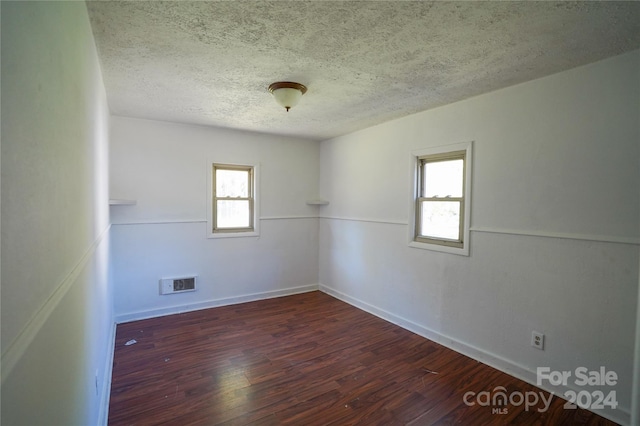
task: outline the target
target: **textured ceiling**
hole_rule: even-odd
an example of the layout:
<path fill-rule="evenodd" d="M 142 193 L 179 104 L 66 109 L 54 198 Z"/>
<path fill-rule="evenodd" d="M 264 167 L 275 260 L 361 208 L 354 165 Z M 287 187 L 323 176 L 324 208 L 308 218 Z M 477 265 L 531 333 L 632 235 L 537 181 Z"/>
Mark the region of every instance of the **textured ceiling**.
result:
<path fill-rule="evenodd" d="M 100 58 L 111 112 L 117 115 L 226 127 L 320 139 L 326 139 L 393 119 L 640 48 L 640 2 L 515 2 L 297 1 L 164 2 L 150 1 L 87 1 L 88 10 Z M 299 104 L 288 113 L 276 104 L 267 90 L 271 82 L 292 79 L 309 87 Z"/>

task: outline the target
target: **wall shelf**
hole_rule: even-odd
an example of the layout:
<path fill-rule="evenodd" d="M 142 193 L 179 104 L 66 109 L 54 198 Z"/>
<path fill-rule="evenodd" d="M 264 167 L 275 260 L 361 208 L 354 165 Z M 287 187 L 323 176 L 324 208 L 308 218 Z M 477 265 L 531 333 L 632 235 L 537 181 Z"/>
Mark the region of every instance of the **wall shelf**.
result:
<path fill-rule="evenodd" d="M 137 203 L 137 201 L 135 200 L 123 199 L 109 199 L 109 205 L 113 206 L 116 205 L 136 205 Z"/>
<path fill-rule="evenodd" d="M 312 200 L 307 200 L 306 203 L 308 205 L 328 205 L 329 203 L 329 201 L 328 200 L 320 199 L 310 199 Z"/>

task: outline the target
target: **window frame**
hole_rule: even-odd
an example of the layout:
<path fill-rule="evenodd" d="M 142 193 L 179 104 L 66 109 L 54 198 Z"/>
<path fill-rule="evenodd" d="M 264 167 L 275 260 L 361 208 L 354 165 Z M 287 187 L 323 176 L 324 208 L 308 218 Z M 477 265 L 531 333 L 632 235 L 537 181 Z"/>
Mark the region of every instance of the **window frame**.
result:
<path fill-rule="evenodd" d="M 409 246 L 416 248 L 438 251 L 467 256 L 469 255 L 469 237 L 471 201 L 472 142 L 467 142 L 418 150 L 412 152 L 411 188 L 409 234 Z M 426 164 L 456 159 L 463 159 L 463 190 L 462 197 L 422 197 L 423 174 Z M 424 201 L 455 201 L 460 202 L 459 240 L 454 240 L 443 238 L 420 236 L 419 232 L 422 220 L 421 205 Z"/>
<path fill-rule="evenodd" d="M 207 224 L 208 234 L 208 238 L 254 237 L 259 235 L 259 204 L 258 200 L 259 164 L 244 164 L 214 161 L 209 163 L 210 165 L 208 192 L 208 219 Z M 216 190 L 216 169 L 225 170 L 240 170 L 249 172 L 249 196 L 239 198 L 217 197 Z M 249 200 L 249 215 L 250 227 L 225 228 L 217 228 L 217 201 L 226 199 L 233 200 Z"/>

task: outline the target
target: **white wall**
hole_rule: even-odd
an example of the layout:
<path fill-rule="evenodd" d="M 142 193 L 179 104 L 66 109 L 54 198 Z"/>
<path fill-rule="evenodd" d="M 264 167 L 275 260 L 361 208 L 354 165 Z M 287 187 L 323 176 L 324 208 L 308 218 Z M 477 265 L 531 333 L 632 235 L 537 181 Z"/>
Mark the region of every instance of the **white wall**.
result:
<path fill-rule="evenodd" d="M 321 143 L 321 193 L 331 204 L 322 208 L 320 226 L 320 286 L 328 292 L 534 383 L 537 366 L 573 371 L 581 365 L 593 370 L 603 365 L 621 378 L 616 389 L 621 410 L 602 413 L 628 423 L 634 347 L 640 232 L 640 121 L 640 52 L 635 52 L 387 123 Z M 410 158 L 413 150 L 474 140 L 470 258 L 407 247 L 411 181 Z M 546 334 L 545 351 L 530 347 L 532 329 Z"/>
<path fill-rule="evenodd" d="M 640 424 L 640 296 L 639 294 L 636 314 L 637 318 L 636 323 L 635 350 L 634 368 L 633 372 L 632 387 L 632 391 L 631 395 L 632 399 L 631 408 L 631 424 L 633 425 Z M 640 274 L 638 280 L 638 288 L 640 293 Z"/>
<path fill-rule="evenodd" d="M 2 398 L 1 421 L 4 425 L 96 424 L 107 414 L 104 410 L 108 394 L 114 324 L 108 270 L 109 236 L 108 209 L 108 110 L 97 56 L 85 4 L 81 2 L 1 2 L 2 22 L 2 243 Z"/>
<path fill-rule="evenodd" d="M 113 198 L 136 199 L 136 206 L 111 206 L 116 316 L 120 321 L 316 289 L 318 278 L 318 207 L 306 205 L 306 200 L 317 197 L 319 174 L 319 142 L 215 128 L 119 117 L 112 117 L 111 166 L 111 194 Z M 212 161 L 260 165 L 260 237 L 207 239 L 208 178 Z M 198 288 L 197 292 L 159 296 L 159 278 L 178 276 L 198 274 Z"/>

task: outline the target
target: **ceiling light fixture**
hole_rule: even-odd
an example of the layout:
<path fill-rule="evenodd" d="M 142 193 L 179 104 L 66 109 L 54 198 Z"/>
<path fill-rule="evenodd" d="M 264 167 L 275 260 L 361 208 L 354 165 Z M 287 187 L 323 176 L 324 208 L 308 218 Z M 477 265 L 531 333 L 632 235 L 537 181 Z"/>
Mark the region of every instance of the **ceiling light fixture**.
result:
<path fill-rule="evenodd" d="M 274 96 L 275 100 L 288 111 L 298 103 L 302 95 L 306 93 L 307 89 L 304 85 L 294 82 L 275 82 L 270 85 L 268 89 L 270 93 Z"/>

